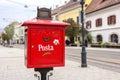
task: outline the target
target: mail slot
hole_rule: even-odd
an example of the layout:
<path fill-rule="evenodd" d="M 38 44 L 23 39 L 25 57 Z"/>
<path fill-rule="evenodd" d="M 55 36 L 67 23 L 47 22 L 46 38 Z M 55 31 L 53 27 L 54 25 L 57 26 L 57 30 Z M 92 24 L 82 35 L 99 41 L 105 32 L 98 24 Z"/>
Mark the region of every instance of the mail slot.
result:
<path fill-rule="evenodd" d="M 25 38 L 25 63 L 28 69 L 29 68 L 44 68 L 53 67 L 64 66 L 65 62 L 65 27 L 71 25 L 68 23 L 60 22 L 58 21 L 48 20 L 32 19 L 34 20 L 29 20 L 24 22 L 22 26 L 26 27 Z"/>

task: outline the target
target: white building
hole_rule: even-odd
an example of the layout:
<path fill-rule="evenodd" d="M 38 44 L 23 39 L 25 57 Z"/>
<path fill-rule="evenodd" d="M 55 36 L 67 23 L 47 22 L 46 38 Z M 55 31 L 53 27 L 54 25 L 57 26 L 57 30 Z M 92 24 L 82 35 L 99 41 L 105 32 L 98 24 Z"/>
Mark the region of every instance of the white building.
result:
<path fill-rule="evenodd" d="M 15 29 L 14 32 L 15 30 L 14 34 L 14 38 L 13 39 L 14 43 L 15 43 L 19 44 L 24 43 L 25 39 L 24 41 L 24 34 L 25 28 L 20 25 L 22 24 L 15 26 L 14 29 Z"/>
<path fill-rule="evenodd" d="M 2 41 L 2 36 L 0 31 L 0 45 Z"/>
<path fill-rule="evenodd" d="M 85 23 L 86 21 L 86 27 L 88 31 L 92 34 L 93 39 L 92 43 L 96 43 L 101 41 L 104 42 L 120 43 L 120 0 L 92 0 L 91 4 L 89 6 L 86 10 L 86 18 Z"/>

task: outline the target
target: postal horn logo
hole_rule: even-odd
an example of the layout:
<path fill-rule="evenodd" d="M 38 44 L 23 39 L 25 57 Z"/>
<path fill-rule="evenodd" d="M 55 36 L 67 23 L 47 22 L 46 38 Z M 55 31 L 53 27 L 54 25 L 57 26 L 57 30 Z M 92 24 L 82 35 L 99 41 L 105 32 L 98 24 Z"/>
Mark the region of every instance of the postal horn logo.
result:
<path fill-rule="evenodd" d="M 51 40 L 53 40 L 49 37 L 43 37 L 43 41 L 46 43 L 50 41 Z"/>
<path fill-rule="evenodd" d="M 38 51 L 44 51 L 43 55 L 41 56 L 44 56 L 52 54 L 52 52 L 50 52 L 55 50 L 55 46 L 58 46 L 60 43 L 58 39 L 53 39 L 53 41 L 51 37 L 44 36 L 46 37 L 43 37 L 43 41 L 48 45 L 44 45 L 40 44 L 38 46 Z M 52 43 L 53 44 L 49 44 L 49 42 Z M 50 41 L 51 41 L 52 42 L 50 42 Z"/>

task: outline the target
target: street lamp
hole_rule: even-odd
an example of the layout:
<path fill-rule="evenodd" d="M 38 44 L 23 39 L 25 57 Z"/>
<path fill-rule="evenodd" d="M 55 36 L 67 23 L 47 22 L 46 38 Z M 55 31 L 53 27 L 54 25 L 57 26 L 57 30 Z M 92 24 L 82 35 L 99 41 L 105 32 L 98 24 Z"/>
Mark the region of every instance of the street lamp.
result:
<path fill-rule="evenodd" d="M 81 59 L 81 67 L 87 67 L 86 53 L 85 44 L 85 37 L 84 24 L 84 7 L 85 1 L 83 0 L 81 0 L 80 5 L 81 3 L 81 17 L 82 31 L 82 46 Z"/>

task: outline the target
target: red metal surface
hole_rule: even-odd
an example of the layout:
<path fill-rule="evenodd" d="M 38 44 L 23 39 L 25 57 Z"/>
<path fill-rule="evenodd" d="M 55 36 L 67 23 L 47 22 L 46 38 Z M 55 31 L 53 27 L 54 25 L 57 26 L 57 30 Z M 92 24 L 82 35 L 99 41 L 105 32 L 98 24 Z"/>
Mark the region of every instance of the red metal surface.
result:
<path fill-rule="evenodd" d="M 58 23 L 50 23 L 53 21 L 48 20 L 48 22 L 44 23 L 42 21 L 46 21 L 47 20 L 42 20 L 41 23 L 39 20 L 38 24 L 36 21 L 35 23 L 30 21 L 24 23 L 23 25 L 28 27 L 26 36 L 25 51 L 25 63 L 28 69 L 29 68 L 44 68 L 53 67 L 64 66 L 64 65 L 65 57 L 64 59 L 65 53 L 65 26 L 70 25 L 66 23 L 56 22 Z"/>
<path fill-rule="evenodd" d="M 69 25 L 71 24 L 63 22 L 51 20 L 43 20 L 37 19 L 33 19 L 31 20 L 25 21 L 23 25 L 24 26 L 26 26 L 31 27 L 27 25 L 55 25 L 57 27 L 59 27 L 60 24 L 60 26 L 64 26 L 64 27 Z M 43 26 L 45 27 L 47 26 Z"/>

